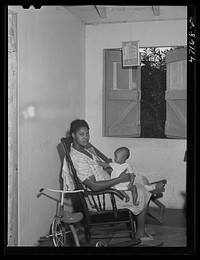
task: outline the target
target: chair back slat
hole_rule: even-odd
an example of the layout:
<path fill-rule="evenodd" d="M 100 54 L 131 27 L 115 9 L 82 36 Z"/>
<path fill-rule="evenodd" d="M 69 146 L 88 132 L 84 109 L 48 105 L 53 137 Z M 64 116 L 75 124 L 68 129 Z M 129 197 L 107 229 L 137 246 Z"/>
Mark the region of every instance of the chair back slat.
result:
<path fill-rule="evenodd" d="M 99 195 L 97 195 L 98 203 L 100 211 L 102 211 L 101 201 L 100 200 Z"/>
<path fill-rule="evenodd" d="M 93 203 L 93 208 L 94 208 L 98 211 L 100 211 L 100 208 L 97 203 L 95 199 L 95 197 L 98 197 L 98 195 L 94 197 L 94 195 L 91 195 L 91 196 Z"/>
<path fill-rule="evenodd" d="M 105 194 L 103 194 L 103 210 L 105 210 Z"/>

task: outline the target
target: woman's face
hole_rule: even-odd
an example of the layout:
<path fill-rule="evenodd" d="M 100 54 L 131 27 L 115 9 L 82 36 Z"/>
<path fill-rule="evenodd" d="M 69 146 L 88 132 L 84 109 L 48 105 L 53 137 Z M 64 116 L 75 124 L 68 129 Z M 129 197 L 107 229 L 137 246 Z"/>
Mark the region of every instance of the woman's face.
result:
<path fill-rule="evenodd" d="M 88 128 L 86 127 L 81 127 L 75 132 L 77 133 L 72 133 L 72 136 L 75 143 L 83 147 L 84 147 L 88 144 L 89 140 L 90 137 Z"/>

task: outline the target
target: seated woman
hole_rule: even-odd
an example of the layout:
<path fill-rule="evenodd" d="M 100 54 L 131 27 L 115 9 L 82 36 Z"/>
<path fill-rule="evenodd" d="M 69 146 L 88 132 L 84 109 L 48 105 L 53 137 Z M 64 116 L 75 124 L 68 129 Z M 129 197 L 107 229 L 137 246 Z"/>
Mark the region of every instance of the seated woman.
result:
<path fill-rule="evenodd" d="M 87 148 L 90 137 L 89 130 L 89 125 L 85 120 L 81 120 L 77 119 L 72 122 L 70 128 L 69 135 L 72 139 L 72 143 L 70 152 L 70 156 L 77 173 L 78 178 L 82 181 L 84 185 L 93 191 L 98 191 L 110 188 L 120 183 L 130 181 L 130 174 L 126 174 L 126 170 L 121 173 L 119 177 L 111 179 L 109 174 L 98 164 L 99 158 L 89 151 Z M 147 234 L 145 226 L 146 220 L 149 204 L 150 198 L 152 194 L 145 189 L 143 185 L 137 184 L 137 188 L 139 205 L 134 205 L 132 200 L 131 191 L 126 191 L 131 193 L 129 194 L 130 200 L 127 202 L 123 201 L 116 197 L 116 203 L 118 208 L 127 208 L 131 210 L 136 217 L 136 236 L 141 239 L 141 241 L 149 240 L 153 240 L 153 237 Z"/>

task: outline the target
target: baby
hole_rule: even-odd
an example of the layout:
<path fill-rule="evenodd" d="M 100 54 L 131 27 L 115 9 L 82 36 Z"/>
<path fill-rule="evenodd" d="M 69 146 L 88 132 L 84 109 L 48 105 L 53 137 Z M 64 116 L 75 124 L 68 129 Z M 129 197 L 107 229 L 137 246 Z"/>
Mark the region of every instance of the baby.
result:
<path fill-rule="evenodd" d="M 138 195 L 137 192 L 137 188 L 135 185 L 135 175 L 131 166 L 126 160 L 129 158 L 130 154 L 130 152 L 128 148 L 126 147 L 121 147 L 117 149 L 116 149 L 114 153 L 114 162 L 108 163 L 110 164 L 100 161 L 98 161 L 101 166 L 106 168 L 107 167 L 111 167 L 112 169 L 111 175 L 111 179 L 114 178 L 118 177 L 125 169 L 127 169 L 127 173 L 130 173 L 130 182 L 126 182 L 115 185 L 114 188 L 121 191 L 124 194 L 125 198 L 125 202 L 127 202 L 131 199 L 130 198 L 126 192 L 125 191 L 125 190 L 129 190 L 132 192 L 133 204 L 135 205 L 139 205 L 139 203 L 137 200 Z"/>
<path fill-rule="evenodd" d="M 137 190 L 136 183 L 143 185 L 146 189 L 146 190 L 155 195 L 161 193 L 165 191 L 164 187 L 167 182 L 166 179 L 158 181 L 153 183 L 149 183 L 149 180 L 144 176 L 137 174 L 135 174 L 133 169 L 131 165 L 127 162 L 126 161 L 129 157 L 130 156 L 130 152 L 128 148 L 126 147 L 121 147 L 117 149 L 116 149 L 114 153 L 114 162 L 108 163 L 110 164 L 100 161 L 97 162 L 103 167 L 106 168 L 112 168 L 111 175 L 111 179 L 114 178 L 118 177 L 125 169 L 127 169 L 127 173 L 130 173 L 130 182 L 121 183 L 114 186 L 115 189 L 119 190 L 123 193 L 125 197 L 125 201 L 128 202 L 130 199 L 128 195 L 125 191 L 126 190 L 131 190 L 133 199 L 133 204 L 135 205 L 139 205 L 139 203 L 137 200 L 138 195 Z M 153 201 L 157 204 L 156 200 Z"/>

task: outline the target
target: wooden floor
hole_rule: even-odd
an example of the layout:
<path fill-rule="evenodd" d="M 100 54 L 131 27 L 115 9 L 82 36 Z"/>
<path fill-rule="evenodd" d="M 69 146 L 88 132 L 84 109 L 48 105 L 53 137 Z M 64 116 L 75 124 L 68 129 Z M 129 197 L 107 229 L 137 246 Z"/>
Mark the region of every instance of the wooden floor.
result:
<path fill-rule="evenodd" d="M 164 214 L 164 218 L 163 223 L 160 223 L 156 220 L 150 216 L 148 216 L 147 221 L 147 232 L 148 232 L 153 235 L 155 240 L 158 241 L 163 241 L 163 244 L 159 246 L 162 247 L 168 247 L 172 248 L 179 247 L 187 247 L 186 222 L 185 214 L 183 210 L 175 209 L 166 209 Z M 80 230 L 79 232 L 80 246 L 82 247 L 86 247 L 90 246 L 91 247 L 91 245 L 87 245 L 84 238 L 84 232 Z M 51 240 L 45 240 L 43 241 L 39 241 L 39 243 L 38 247 L 53 247 L 53 244 Z M 115 241 L 119 242 L 123 242 L 125 238 L 117 238 L 115 237 Z M 110 238 L 105 241 L 110 245 L 111 244 L 112 246 L 112 241 L 110 240 L 114 239 L 114 238 Z M 95 242 L 99 240 L 92 240 L 93 245 L 92 246 L 95 247 Z M 101 235 L 101 228 L 97 228 L 98 232 L 99 234 L 99 231 Z M 107 227 L 107 232 L 109 235 L 109 227 Z M 137 245 L 139 246 L 133 246 L 136 247 L 141 247 L 141 245 Z M 122 226 L 122 230 L 123 232 L 123 228 Z"/>

